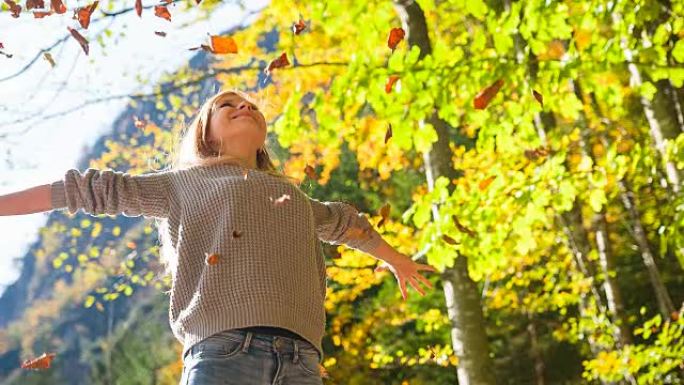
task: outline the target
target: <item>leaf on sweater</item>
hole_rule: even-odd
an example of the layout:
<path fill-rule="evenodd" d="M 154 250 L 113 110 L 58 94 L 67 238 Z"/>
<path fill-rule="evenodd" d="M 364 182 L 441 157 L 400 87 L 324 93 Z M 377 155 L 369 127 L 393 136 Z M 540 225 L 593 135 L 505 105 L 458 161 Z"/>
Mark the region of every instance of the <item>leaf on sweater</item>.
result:
<path fill-rule="evenodd" d="M 484 109 L 496 95 L 504 82 L 502 79 L 499 79 L 491 85 L 480 91 L 475 98 L 473 102 L 475 109 Z"/>
<path fill-rule="evenodd" d="M 78 8 L 75 12 L 73 18 L 78 20 L 83 29 L 87 29 L 90 23 L 90 19 L 92 14 L 97 6 L 99 1 L 95 1 L 95 2 L 88 6 Z"/>
<path fill-rule="evenodd" d="M 219 261 L 219 255 L 215 253 L 211 253 L 211 254 L 205 252 L 205 263 L 208 265 L 214 265 L 218 263 Z"/>
<path fill-rule="evenodd" d="M 55 353 L 42 353 L 44 354 L 34 359 L 25 360 L 21 365 L 21 368 L 28 369 L 45 369 L 49 368 L 52 361 L 56 355 Z"/>
<path fill-rule="evenodd" d="M 234 230 L 232 234 L 232 235 L 234 238 L 238 238 L 241 237 L 242 233 L 242 232 L 238 230 Z"/>
<path fill-rule="evenodd" d="M 401 40 L 405 37 L 405 31 L 401 28 L 392 28 L 389 34 L 387 43 L 389 48 L 393 51 Z"/>

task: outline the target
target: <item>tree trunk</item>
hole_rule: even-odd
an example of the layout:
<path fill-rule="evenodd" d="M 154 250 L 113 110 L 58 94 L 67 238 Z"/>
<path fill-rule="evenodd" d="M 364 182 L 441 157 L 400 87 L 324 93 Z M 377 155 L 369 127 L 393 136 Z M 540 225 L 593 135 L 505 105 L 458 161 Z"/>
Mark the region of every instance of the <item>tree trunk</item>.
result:
<path fill-rule="evenodd" d="M 459 385 L 487 385 L 496 384 L 492 361 L 489 355 L 489 348 L 479 290 L 469 274 L 467 256 L 460 255 L 456 258 L 454 266 L 442 274 L 448 314 L 452 327 L 451 333 L 453 349 L 459 360 L 457 371 Z M 434 182 L 439 176 L 446 176 L 450 180 L 460 177 L 451 163 L 452 154 L 449 144 L 448 124 L 439 118 L 435 109 L 428 120 L 435 128 L 438 138 L 430 152 L 424 154 L 426 177 L 429 189 L 433 190 Z M 417 46 L 421 49 L 419 61 L 432 52 L 424 14 L 418 3 L 411 0 L 394 0 L 395 9 L 401 20 L 410 47 Z M 434 219 L 439 220 L 438 209 L 435 204 L 432 209 Z M 453 184 L 449 184 L 449 189 L 453 190 Z"/>
<path fill-rule="evenodd" d="M 530 313 L 526 313 L 528 320 L 527 331 L 529 335 L 531 345 L 530 348 L 530 354 L 534 362 L 535 380 L 536 385 L 546 385 L 544 372 L 545 366 L 541 350 L 539 347 L 537 334 L 536 325 L 534 318 Z"/>

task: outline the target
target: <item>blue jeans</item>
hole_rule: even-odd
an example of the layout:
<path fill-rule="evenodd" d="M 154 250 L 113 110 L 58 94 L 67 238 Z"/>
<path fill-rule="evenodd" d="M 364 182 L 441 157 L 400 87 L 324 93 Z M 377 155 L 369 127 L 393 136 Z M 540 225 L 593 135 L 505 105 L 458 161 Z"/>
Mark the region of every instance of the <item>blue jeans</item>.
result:
<path fill-rule="evenodd" d="M 238 330 L 227 330 L 213 335 L 198 343 L 188 350 L 183 358 L 183 368 L 180 385 L 293 385 L 323 385 L 318 366 L 320 360 L 319 353 L 313 345 L 306 340 L 283 337 Z"/>

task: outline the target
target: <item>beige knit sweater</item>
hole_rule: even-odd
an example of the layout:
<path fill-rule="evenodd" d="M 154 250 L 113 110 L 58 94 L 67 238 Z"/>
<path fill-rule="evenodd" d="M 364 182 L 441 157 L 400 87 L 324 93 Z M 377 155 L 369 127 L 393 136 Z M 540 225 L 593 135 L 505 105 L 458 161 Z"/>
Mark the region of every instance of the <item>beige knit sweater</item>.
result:
<path fill-rule="evenodd" d="M 51 203 L 53 209 L 67 208 L 71 215 L 82 209 L 85 213 L 166 218 L 177 259 L 173 269 L 169 311 L 169 322 L 174 335 L 183 345 L 183 356 L 191 346 L 216 333 L 228 329 L 260 325 L 286 328 L 302 336 L 316 347 L 323 359 L 322 341 L 326 321 L 324 304 L 327 280 L 323 253 L 319 240 L 337 245 L 341 244 L 368 253 L 380 244 L 382 239 L 365 217 L 349 204 L 342 202 L 322 202 L 309 197 L 296 186 L 259 170 L 249 169 L 246 180 L 240 165 L 218 164 L 134 175 L 111 170 L 88 169 L 83 173 L 76 169 L 67 170 L 63 179 L 51 183 Z M 216 263 L 208 262 L 210 254 L 217 254 Z M 286 193 L 291 199 L 278 201 Z"/>

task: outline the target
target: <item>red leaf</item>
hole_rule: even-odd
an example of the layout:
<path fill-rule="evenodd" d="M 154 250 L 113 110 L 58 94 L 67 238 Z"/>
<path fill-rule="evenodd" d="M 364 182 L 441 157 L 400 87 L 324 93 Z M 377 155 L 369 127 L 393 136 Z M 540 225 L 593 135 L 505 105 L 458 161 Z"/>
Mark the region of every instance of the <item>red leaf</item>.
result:
<path fill-rule="evenodd" d="M 51 0 L 51 10 L 56 13 L 58 14 L 62 14 L 66 12 L 66 7 L 63 3 L 62 0 Z"/>
<path fill-rule="evenodd" d="M 166 6 L 159 5 L 155 5 L 155 16 L 166 19 L 166 20 L 171 21 L 171 16 Z"/>
<path fill-rule="evenodd" d="M 75 18 L 77 18 L 82 28 L 87 29 L 89 25 L 91 16 L 97 6 L 99 1 L 95 1 L 95 2 L 88 6 L 82 7 L 77 10 L 75 14 Z"/>
<path fill-rule="evenodd" d="M 4 0 L 7 5 L 9 6 L 11 14 L 12 17 L 17 18 L 21 15 L 20 14 L 22 7 L 13 1 L 11 0 Z"/>
<path fill-rule="evenodd" d="M 75 39 L 78 41 L 86 55 L 88 55 L 89 51 L 88 41 L 76 30 L 72 28 L 68 25 L 67 28 Z"/>
<path fill-rule="evenodd" d="M 392 28 L 389 35 L 387 43 L 389 48 L 393 51 L 401 40 L 403 40 L 403 39 L 405 35 L 405 31 L 401 28 Z"/>
<path fill-rule="evenodd" d="M 493 181 L 496 177 L 497 176 L 491 176 L 486 179 L 480 182 L 478 188 L 479 186 L 480 191 L 482 191 L 486 189 Z"/>
<path fill-rule="evenodd" d="M 274 69 L 284 67 L 290 64 L 290 63 L 285 52 L 283 52 L 279 57 L 275 59 L 270 62 L 267 68 L 264 72 L 268 74 Z"/>
<path fill-rule="evenodd" d="M 34 18 L 41 18 L 52 15 L 54 13 L 51 11 L 35 11 L 33 12 Z"/>
<path fill-rule="evenodd" d="M 540 93 L 535 90 L 533 90 L 533 94 L 535 98 L 540 104 L 543 108 L 543 97 Z"/>
<path fill-rule="evenodd" d="M 45 7 L 44 2 L 43 0 L 27 0 L 26 3 L 26 9 L 29 10 L 33 9 L 34 8 L 43 8 Z"/>
<path fill-rule="evenodd" d="M 385 87 L 385 91 L 386 93 L 390 93 L 394 84 L 400 77 L 397 75 L 390 75 L 386 83 Z"/>
<path fill-rule="evenodd" d="M 483 109 L 487 107 L 491 100 L 498 92 L 504 82 L 501 78 L 491 85 L 484 89 L 475 97 L 474 102 L 474 109 Z"/>
<path fill-rule="evenodd" d="M 292 28 L 295 35 L 299 35 L 306 27 L 306 25 L 303 19 L 300 18 L 298 22 L 294 23 Z"/>
<path fill-rule="evenodd" d="M 21 364 L 21 368 L 28 369 L 45 369 L 49 368 L 52 360 L 57 355 L 54 353 L 44 353 L 41 356 L 34 359 L 26 360 Z"/>
<path fill-rule="evenodd" d="M 136 0 L 135 5 L 135 9 L 138 16 L 141 17 L 142 11 L 143 10 L 142 5 L 142 0 Z"/>

